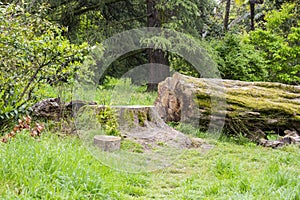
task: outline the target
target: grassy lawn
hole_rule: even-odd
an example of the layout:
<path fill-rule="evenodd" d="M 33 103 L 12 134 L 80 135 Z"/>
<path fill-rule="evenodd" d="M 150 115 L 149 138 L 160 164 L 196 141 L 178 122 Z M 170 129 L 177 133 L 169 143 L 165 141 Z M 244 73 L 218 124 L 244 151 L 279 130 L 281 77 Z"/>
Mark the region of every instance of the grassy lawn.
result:
<path fill-rule="evenodd" d="M 206 152 L 202 149 L 192 149 L 188 150 L 170 166 L 157 171 L 132 174 L 115 170 L 105 166 L 89 152 L 77 136 L 62 136 L 49 132 L 44 133 L 38 141 L 24 134 L 19 134 L 9 143 L 0 143 L 0 199 L 125 199 L 213 199 L 259 199 L 263 200 L 274 199 L 300 200 L 300 147 L 290 146 L 275 150 L 261 147 L 242 140 L 222 139 L 218 141 L 211 139 L 204 133 L 186 126 L 178 125 L 177 129 L 183 132 L 194 136 L 207 138 L 208 143 L 215 147 Z M 109 88 L 97 88 L 96 97 L 92 98 L 99 104 L 120 105 L 152 105 L 156 97 L 157 93 L 144 93 L 145 88 L 132 86 L 127 80 L 118 82 L 117 87 L 113 90 Z M 45 97 L 57 96 L 57 91 L 47 90 Z M 66 91 L 63 95 L 66 100 L 71 100 L 70 91 Z M 89 92 L 82 93 L 87 95 L 87 100 L 91 100 Z M 127 144 L 131 149 L 133 144 Z M 135 150 L 140 151 L 137 145 Z"/>
<path fill-rule="evenodd" d="M 232 142 L 210 140 L 209 143 L 215 145 L 213 149 L 205 153 L 198 149 L 190 149 L 178 159 L 173 165 L 162 170 L 138 174 L 133 174 L 116 171 L 104 166 L 85 149 L 77 137 L 60 137 L 50 133 L 46 133 L 37 141 L 21 134 L 8 144 L 0 143 L 0 199 L 265 199 L 300 199 L 300 148 L 293 146 L 285 147 L 279 150 L 268 149 L 249 143 L 238 145 Z"/>

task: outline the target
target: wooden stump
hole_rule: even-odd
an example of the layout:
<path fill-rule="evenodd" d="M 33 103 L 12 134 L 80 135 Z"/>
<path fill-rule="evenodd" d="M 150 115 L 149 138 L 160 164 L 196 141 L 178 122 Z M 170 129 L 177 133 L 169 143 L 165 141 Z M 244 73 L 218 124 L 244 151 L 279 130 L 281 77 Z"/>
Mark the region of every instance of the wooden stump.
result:
<path fill-rule="evenodd" d="M 169 145 L 170 147 L 183 148 L 188 148 L 192 147 L 190 138 L 182 133 L 168 126 L 160 117 L 157 112 L 156 108 L 153 106 L 134 106 L 110 106 L 109 109 L 113 109 L 113 114 L 114 112 L 118 121 L 118 128 L 122 137 L 128 139 L 132 140 L 143 145 L 145 149 L 151 149 L 157 146 L 159 142 L 163 142 L 165 145 Z M 87 112 L 89 116 L 95 116 L 99 113 L 104 112 L 107 107 L 103 105 L 89 105 L 80 111 L 83 112 Z M 94 111 L 89 113 L 89 110 Z"/>
<path fill-rule="evenodd" d="M 121 139 L 120 137 L 105 135 L 98 135 L 94 136 L 94 144 L 99 148 L 104 151 L 116 151 L 120 149 Z"/>

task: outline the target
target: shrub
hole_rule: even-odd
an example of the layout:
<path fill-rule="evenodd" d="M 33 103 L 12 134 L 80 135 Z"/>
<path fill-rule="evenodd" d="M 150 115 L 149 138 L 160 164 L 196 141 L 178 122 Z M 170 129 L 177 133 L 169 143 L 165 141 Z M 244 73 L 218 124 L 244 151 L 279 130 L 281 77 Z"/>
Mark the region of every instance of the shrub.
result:
<path fill-rule="evenodd" d="M 0 95 L 0 127 L 3 127 L 7 122 L 13 118 L 17 118 L 20 113 L 24 113 L 30 105 L 39 99 L 38 89 L 47 84 L 55 85 L 64 82 L 68 82 L 74 76 L 77 69 L 79 68 L 87 53 L 87 44 L 75 45 L 70 43 L 67 39 L 62 36 L 65 29 L 42 18 L 39 13 L 43 13 L 43 7 L 37 14 L 30 14 L 26 12 L 21 7 L 13 5 L 0 5 L 0 25 L 1 29 L 0 40 L 0 86 L 1 90 Z"/>
<path fill-rule="evenodd" d="M 239 36 L 235 34 L 229 33 L 220 41 L 212 41 L 211 43 L 214 48 L 222 59 L 222 60 L 218 62 L 219 68 L 221 72 L 222 78 L 229 79 L 248 81 L 264 81 L 267 74 L 266 67 L 266 62 L 260 51 L 255 49 L 254 45 L 249 44 L 244 41 L 244 36 Z"/>
<path fill-rule="evenodd" d="M 294 84 L 300 83 L 300 63 L 299 59 L 300 55 L 299 39 L 300 41 L 299 15 L 295 4 L 283 4 L 280 10 L 274 10 L 268 13 L 265 18 L 266 22 L 266 29 L 257 29 L 249 34 L 249 44 L 253 44 L 256 48 L 262 52 L 262 56 L 267 60 L 267 68 L 269 73 L 268 78 L 269 81 L 273 81 Z"/>
<path fill-rule="evenodd" d="M 101 128 L 104 130 L 107 135 L 120 136 L 119 125 L 118 120 L 116 114 L 116 110 L 110 107 L 111 106 L 107 106 L 101 110 L 100 111 L 97 115 L 97 119 L 100 124 L 101 124 Z"/>

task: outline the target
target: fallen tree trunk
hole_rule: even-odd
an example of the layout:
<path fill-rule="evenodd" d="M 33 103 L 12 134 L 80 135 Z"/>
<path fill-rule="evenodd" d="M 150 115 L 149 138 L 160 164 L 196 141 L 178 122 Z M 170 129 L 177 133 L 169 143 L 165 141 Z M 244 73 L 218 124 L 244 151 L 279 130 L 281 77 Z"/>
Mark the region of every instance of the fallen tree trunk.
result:
<path fill-rule="evenodd" d="M 284 131 L 288 130 L 295 131 L 299 136 L 300 130 L 300 86 L 292 86 L 279 83 L 261 82 L 247 82 L 232 80 L 193 78 L 176 73 L 172 76 L 159 84 L 158 93 L 158 97 L 155 104 L 158 109 L 159 115 L 166 121 L 191 121 L 205 130 L 214 127 L 224 127 L 223 131 L 228 134 L 243 134 L 254 141 L 264 137 L 269 134 L 276 134 L 284 136 Z"/>

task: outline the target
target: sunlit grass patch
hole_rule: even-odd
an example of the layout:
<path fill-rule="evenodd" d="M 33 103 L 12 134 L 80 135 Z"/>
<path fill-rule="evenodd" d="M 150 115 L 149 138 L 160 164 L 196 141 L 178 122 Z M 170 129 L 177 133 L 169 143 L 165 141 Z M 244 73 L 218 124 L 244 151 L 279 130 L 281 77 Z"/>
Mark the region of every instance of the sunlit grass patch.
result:
<path fill-rule="evenodd" d="M 62 137 L 46 132 L 38 141 L 25 135 L 20 134 L 9 143 L 0 143 L 0 184 L 0 199 L 125 199 L 251 199 L 299 199 L 300 183 L 300 149 L 294 145 L 275 150 L 247 144 L 243 145 L 225 141 L 209 141 L 214 147 L 205 153 L 200 149 L 191 149 L 186 151 L 175 160 L 170 166 L 153 171 L 135 174 L 126 172 L 126 166 L 131 163 L 123 163 L 124 170 L 118 171 L 106 166 L 94 157 L 78 137 L 72 136 Z M 135 156 L 143 154 L 143 152 L 133 154 L 132 149 L 136 149 L 136 144 L 126 144 L 122 153 Z"/>
<path fill-rule="evenodd" d="M 126 185 L 126 190 L 133 190 L 129 195 L 140 196 L 144 193 L 142 187 L 147 182 L 142 175 L 137 176 L 130 174 L 122 174 L 109 168 L 104 166 L 97 160 L 83 147 L 78 139 L 73 137 L 60 138 L 55 135 L 45 134 L 39 142 L 29 137 L 19 135 L 11 142 L 0 146 L 1 166 L 0 179 L 2 183 L 0 189 L 2 198 L 18 198 L 31 199 L 35 198 L 50 199 L 88 199 L 92 198 L 101 199 L 113 198 L 115 195 L 114 191 L 126 191 L 122 188 Z M 135 181 L 134 185 L 128 184 L 128 177 L 134 177 Z M 143 184 L 137 184 L 140 177 Z"/>

